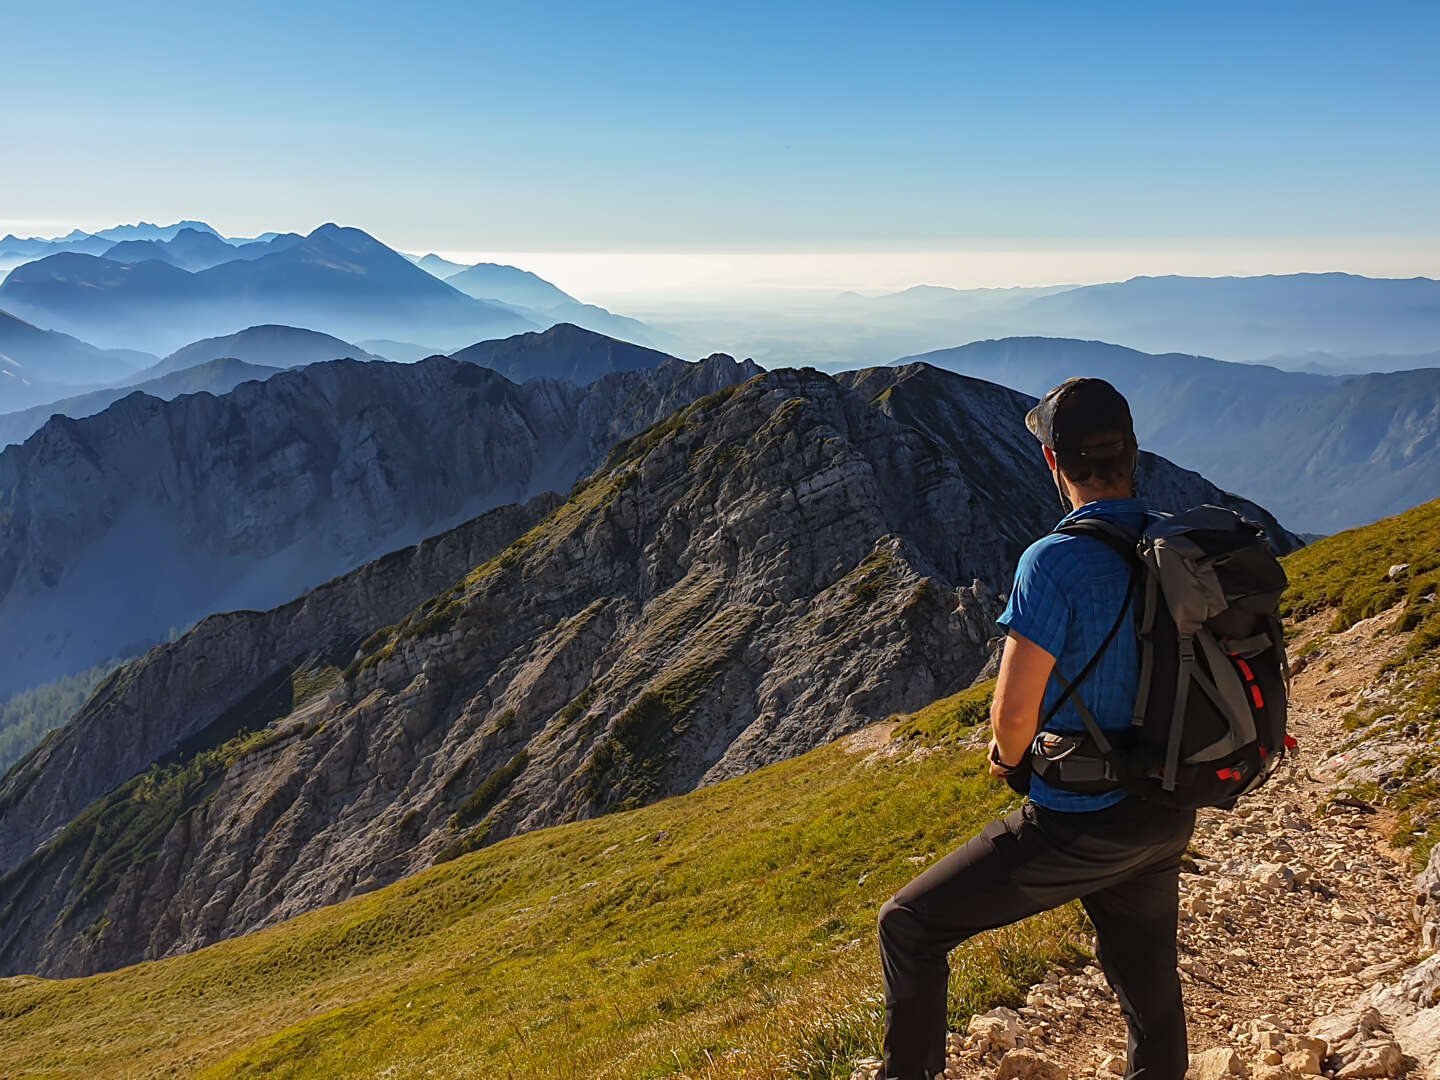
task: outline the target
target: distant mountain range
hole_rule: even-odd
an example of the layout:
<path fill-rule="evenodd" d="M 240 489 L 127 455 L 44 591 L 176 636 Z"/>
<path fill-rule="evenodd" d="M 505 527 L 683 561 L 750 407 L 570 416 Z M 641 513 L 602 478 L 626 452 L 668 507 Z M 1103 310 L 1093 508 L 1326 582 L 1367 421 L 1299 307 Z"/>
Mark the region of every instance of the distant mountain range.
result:
<path fill-rule="evenodd" d="M 1292 528 L 1324 534 L 1364 524 L 1440 495 L 1440 368 L 1349 377 L 1302 373 L 1181 354 L 1155 355 L 1101 342 L 1027 337 L 978 342 L 895 361 L 900 365 L 920 361 L 1038 395 L 1074 374 L 1106 377 L 1130 399 L 1141 445 L 1197 468 L 1223 486 L 1265 504 Z"/>
<path fill-rule="evenodd" d="M 1237 361 L 1258 362 L 1274 356 L 1320 351 L 1353 355 L 1433 353 L 1440 338 L 1440 282 L 1429 278 L 1383 279 L 1340 273 L 1209 278 L 1177 276 L 1133 278 L 1123 282 L 1041 289 L 961 290 L 926 287 L 867 300 L 850 298 L 848 310 L 884 319 L 911 318 L 950 324 L 952 332 L 971 339 L 1021 335 L 1105 340 L 1148 351 L 1201 353 Z"/>
<path fill-rule="evenodd" d="M 299 324 L 351 338 L 397 342 L 437 341 L 447 350 L 462 342 L 567 322 L 647 345 L 652 339 L 645 324 L 580 301 L 528 271 L 486 262 L 468 267 L 434 256 L 403 256 L 358 230 L 323 226 L 309 235 L 268 233 L 251 241 L 227 240 L 203 222 L 182 222 L 162 227 L 146 223 L 52 239 L 6 237 L 0 244 L 0 271 L 11 271 L 0 288 L 0 306 L 42 325 L 106 344 L 138 345 L 163 353 L 190 337 L 214 334 L 257 322 Z M 243 262 L 260 264 L 248 269 L 231 265 Z"/>
<path fill-rule="evenodd" d="M 117 243 L 173 240 L 180 233 L 187 230 L 203 234 L 218 235 L 208 224 L 196 221 L 181 221 L 168 226 L 160 226 L 143 222 L 133 225 L 122 225 L 90 233 L 77 228 L 62 237 L 50 238 L 31 237 L 23 238 L 10 234 L 0 239 L 0 272 L 24 261 L 64 252 L 99 255 L 111 250 Z"/>
<path fill-rule="evenodd" d="M 201 270 L 239 259 L 252 260 L 287 249 L 301 243 L 306 238 L 294 233 L 277 235 L 269 239 L 236 245 L 226 241 L 212 232 L 187 228 L 179 230 L 170 240 L 151 239 L 122 241 L 102 253 L 105 259 L 130 264 L 153 258 L 192 271 Z"/>
<path fill-rule="evenodd" d="M 1264 363 L 1287 370 L 1328 374 L 1359 374 L 1413 370 L 1423 368 L 1440 368 L 1440 351 L 1424 353 L 1339 355 L 1323 351 L 1313 351 L 1307 353 L 1267 357 Z"/>
<path fill-rule="evenodd" d="M 267 378 L 280 370 L 330 359 L 378 360 L 382 358 L 327 334 L 291 327 L 258 325 L 231 335 L 194 342 L 161 360 L 120 378 L 99 378 L 75 385 L 53 383 L 15 384 L 0 380 L 0 446 L 22 442 L 54 414 L 78 418 L 91 415 L 136 390 L 167 400 L 184 393 L 207 392 L 221 395 L 243 380 Z M 37 350 L 49 364 L 56 356 L 54 339 L 64 336 L 42 331 Z M 6 324 L 0 312 L 0 334 Z M 145 354 L 124 357 L 128 362 Z M 28 399 L 37 401 L 25 408 Z"/>
<path fill-rule="evenodd" d="M 154 362 L 155 356 L 127 349 L 100 349 L 66 334 L 41 328 L 0 309 L 0 412 L 11 411 L 72 394 L 76 387 L 124 379 Z"/>
<path fill-rule="evenodd" d="M 424 256 L 417 256 L 406 254 L 407 258 L 423 269 L 442 280 L 467 268 L 466 264 L 456 263 L 432 253 Z"/>
<path fill-rule="evenodd" d="M 669 359 L 659 367 L 608 374 L 585 387 L 557 379 L 534 379 L 520 385 L 473 363 L 438 356 L 414 365 L 334 360 L 242 383 L 220 397 L 192 393 L 167 401 L 132 392 L 87 419 L 51 418 L 24 443 L 0 451 L 0 631 L 8 644 L 0 658 L 0 697 L 114 656 L 133 654 L 215 610 L 273 606 L 341 572 L 493 507 L 549 489 L 566 490 L 613 442 L 699 395 L 759 370 L 720 356 L 700 365 Z M 242 377 L 253 373 L 223 365 L 203 374 Z"/>
<path fill-rule="evenodd" d="M 596 332 L 642 344 L 652 344 L 652 330 L 637 320 L 615 314 L 599 306 L 583 303 L 551 283 L 530 272 L 512 266 L 490 263 L 479 263 L 444 277 L 448 284 L 477 299 L 494 300 L 516 308 L 543 327 L 558 322 L 568 322 Z"/>
<path fill-rule="evenodd" d="M 299 242 L 254 259 L 238 259 L 193 273 L 155 258 L 127 265 L 97 256 L 62 252 L 15 268 L 0 287 L 0 308 L 91 341 L 142 344 L 156 351 L 168 351 L 198 337 L 266 322 L 302 326 L 347 338 L 400 337 L 419 332 L 440 340 L 470 341 L 538 328 L 536 324 L 508 307 L 471 298 L 438 280 L 360 230 L 325 224 Z"/>
<path fill-rule="evenodd" d="M 970 341 L 1021 336 L 1041 336 L 1110 341 L 1151 352 L 1199 353 L 1229 360 L 1312 368 L 1315 352 L 1338 358 L 1345 373 L 1435 366 L 1440 338 L 1440 282 L 1428 278 L 1384 279 L 1342 274 L 1300 274 L 1244 278 L 1141 278 L 1101 285 L 1003 289 L 956 289 L 927 285 L 873 297 L 844 292 L 823 302 L 745 306 L 697 303 L 664 315 L 654 303 L 646 318 L 660 346 L 671 352 L 720 347 L 770 366 L 810 365 L 829 371 L 886 363 L 898 356 L 922 354 Z"/>
<path fill-rule="evenodd" d="M 356 343 L 362 348 L 387 360 L 402 363 L 411 363 L 435 355 L 445 355 L 445 347 L 421 344 L 413 342 L 382 339 L 366 339 Z"/>
<path fill-rule="evenodd" d="M 228 335 L 200 340 L 183 347 L 152 366 L 137 373 L 137 377 L 151 378 L 197 365 L 222 357 L 234 358 L 253 364 L 284 368 L 298 367 L 317 362 L 345 358 L 368 361 L 382 358 L 331 335 L 292 326 L 259 325 Z"/>
<path fill-rule="evenodd" d="M 539 827 L 640 805 L 772 763 L 967 685 L 983 664 L 1016 555 L 1056 519 L 1054 490 L 1021 420 L 1033 398 L 921 364 L 828 376 L 810 369 L 753 373 L 717 358 L 606 376 L 585 390 L 544 378 L 516 387 L 494 372 L 440 358 L 413 366 L 318 364 L 230 394 L 309 399 L 369 420 L 374 461 L 417 483 L 408 454 L 447 470 L 486 468 L 517 489 L 528 457 L 513 447 L 537 426 L 530 402 L 573 402 L 577 416 L 609 418 L 608 438 L 629 429 L 594 471 L 538 522 L 528 506 L 509 508 L 510 543 L 485 518 L 368 567 L 271 612 L 218 615 L 121 670 L 62 728 L 0 780 L 0 973 L 81 974 L 196 948 L 379 886 L 463 851 Z M 181 426 L 165 405 L 164 430 L 203 430 L 230 461 L 266 463 L 244 475 L 233 464 L 213 478 L 255 531 L 318 531 L 309 509 L 280 500 L 286 483 L 267 463 L 286 459 L 296 492 L 324 487 L 299 451 L 248 438 L 243 415 Z M 1147 454 L 1142 475 L 1163 509 L 1229 499 L 1201 477 Z M 137 780 L 154 761 L 196 778 L 157 808 Z M 181 505 L 210 498 L 188 489 L 148 437 L 136 442 Z M 448 548 L 452 579 L 399 617 L 397 596 L 414 597 Z M 372 505 L 384 479 L 374 467 L 358 477 L 353 514 Z M 1237 504 L 1288 551 L 1296 541 L 1258 506 Z M 318 415 L 299 427 L 319 458 L 331 444 Z M 593 456 L 598 429 L 581 425 L 569 463 Z M 660 405 L 654 382 L 679 375 L 687 391 Z M 473 442 L 462 465 L 452 449 Z M 423 393 L 402 389 L 424 375 Z"/>
<path fill-rule="evenodd" d="M 267 378 L 280 370 L 336 359 L 375 361 L 397 358 L 377 355 L 330 335 L 293 327 L 266 325 L 195 342 L 126 377 L 76 389 L 54 383 L 20 387 L 44 399 L 31 407 L 0 412 L 0 446 L 22 442 L 55 413 L 75 418 L 89 416 L 136 390 L 167 400 L 184 393 L 207 392 L 221 395 L 243 380 Z M 558 324 L 547 331 L 476 343 L 453 354 L 457 359 L 495 369 L 517 383 L 536 377 L 564 378 L 583 386 L 610 372 L 651 368 L 678 358 L 567 324 Z M 397 359 L 408 364 L 437 353 L 416 350 Z M 6 383 L 0 382 L 0 406 L 5 402 Z M 393 352 L 394 343 L 382 343 Z"/>

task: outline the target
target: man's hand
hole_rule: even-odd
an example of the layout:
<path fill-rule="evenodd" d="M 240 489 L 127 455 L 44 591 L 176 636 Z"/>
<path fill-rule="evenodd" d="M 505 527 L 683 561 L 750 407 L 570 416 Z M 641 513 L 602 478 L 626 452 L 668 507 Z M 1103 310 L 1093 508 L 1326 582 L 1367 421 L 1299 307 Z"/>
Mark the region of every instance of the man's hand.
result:
<path fill-rule="evenodd" d="M 990 776 L 1003 778 L 1014 771 L 1014 767 L 1004 765 L 1001 761 L 996 740 L 992 736 L 987 754 Z"/>

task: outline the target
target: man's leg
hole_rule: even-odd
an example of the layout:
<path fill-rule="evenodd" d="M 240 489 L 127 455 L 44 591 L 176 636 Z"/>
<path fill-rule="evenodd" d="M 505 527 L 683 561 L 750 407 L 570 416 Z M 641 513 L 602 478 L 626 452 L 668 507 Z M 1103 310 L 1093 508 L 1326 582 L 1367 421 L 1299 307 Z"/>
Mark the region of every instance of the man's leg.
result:
<path fill-rule="evenodd" d="M 1097 931 L 1097 957 L 1126 1018 L 1129 1031 L 1127 1080 L 1183 1080 L 1188 1064 L 1186 1025 L 1177 961 L 1178 887 L 1180 859 L 1189 841 L 1194 816 L 1180 816 L 1174 840 L 1157 851 L 1155 861 L 1140 872 L 1083 898 L 1083 903 Z"/>
<path fill-rule="evenodd" d="M 1033 805 L 1028 804 L 1004 818 L 990 823 L 982 832 L 917 876 L 881 908 L 879 930 L 885 997 L 884 1077 L 896 1080 L 927 1080 L 944 1068 L 949 950 L 979 932 L 1015 922 L 1086 894 L 1141 864 L 1148 852 L 1111 848 L 1098 853 L 1083 841 L 1059 845 L 1036 824 Z"/>

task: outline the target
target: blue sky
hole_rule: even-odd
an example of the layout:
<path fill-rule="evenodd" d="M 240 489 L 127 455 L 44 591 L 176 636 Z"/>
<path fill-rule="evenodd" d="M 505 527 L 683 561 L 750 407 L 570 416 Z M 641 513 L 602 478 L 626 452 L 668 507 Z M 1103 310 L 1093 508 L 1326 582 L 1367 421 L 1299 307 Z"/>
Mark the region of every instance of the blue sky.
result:
<path fill-rule="evenodd" d="M 1412 264 L 1440 240 L 1440 6 L 1432 3 L 1174 4 L 511 4 L 250 3 L 233 5 L 0 2 L 0 230 L 47 234 L 62 225 L 199 216 L 234 234 L 344 221 L 408 249 L 575 252 L 1093 250 L 1353 251 Z"/>

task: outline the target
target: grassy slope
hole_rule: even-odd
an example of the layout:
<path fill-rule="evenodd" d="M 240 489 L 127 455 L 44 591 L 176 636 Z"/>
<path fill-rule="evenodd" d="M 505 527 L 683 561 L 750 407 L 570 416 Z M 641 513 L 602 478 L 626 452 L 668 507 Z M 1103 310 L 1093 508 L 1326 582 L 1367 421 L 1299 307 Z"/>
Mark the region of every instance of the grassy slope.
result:
<path fill-rule="evenodd" d="M 879 1032 L 878 971 L 873 925 L 879 904 L 935 853 L 947 851 L 1010 801 L 1009 792 L 983 776 L 978 754 L 957 749 L 873 761 L 833 745 L 739 778 L 637 810 L 518 836 L 370 894 L 192 954 L 76 980 L 0 979 L 0 1076 L 378 1076 L 735 1077 L 848 1075 L 847 1061 L 873 1049 Z M 959 1016 L 1018 996 L 1048 963 L 1077 952 L 1081 918 L 1069 909 L 981 939 L 956 953 L 951 1005 Z"/>
<path fill-rule="evenodd" d="M 1440 646 L 1440 604 L 1432 601 L 1440 587 L 1440 499 L 1372 524 L 1327 537 L 1287 557 L 1285 565 L 1292 584 L 1286 598 L 1286 615 L 1304 616 L 1332 607 L 1336 612 L 1331 631 L 1343 631 L 1359 621 L 1404 602 L 1403 630 L 1420 629 L 1412 655 Z M 1409 568 L 1392 579 L 1387 575 L 1390 567 L 1405 564 Z"/>
<path fill-rule="evenodd" d="M 1388 665 L 1394 691 L 1379 705 L 1352 711 L 1346 726 L 1357 732 L 1355 742 L 1392 737 L 1395 729 L 1418 722 L 1426 747 L 1412 754 L 1399 770 L 1408 782 L 1397 792 L 1386 797 L 1375 784 L 1352 792 L 1367 799 L 1383 801 L 1399 813 L 1392 844 L 1410 849 L 1417 870 L 1440 839 L 1440 780 L 1430 774 L 1440 763 L 1440 499 L 1367 526 L 1328 537 L 1286 558 L 1285 565 L 1292 584 L 1286 598 L 1287 616 L 1306 616 L 1334 609 L 1330 633 L 1344 631 L 1363 619 L 1400 606 L 1400 616 L 1393 625 L 1394 632 L 1412 634 L 1402 651 Z M 1328 645 L 1324 635 L 1307 646 L 1318 656 Z M 1407 569 L 1390 578 L 1390 567 L 1405 564 Z M 1374 723 L 1382 713 L 1396 718 L 1384 724 Z"/>

